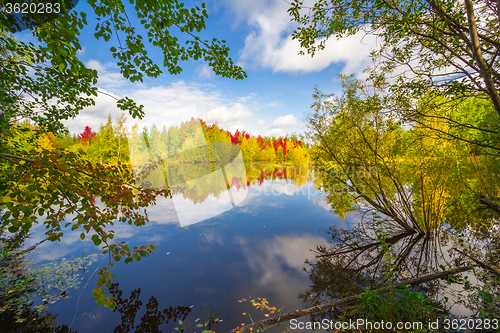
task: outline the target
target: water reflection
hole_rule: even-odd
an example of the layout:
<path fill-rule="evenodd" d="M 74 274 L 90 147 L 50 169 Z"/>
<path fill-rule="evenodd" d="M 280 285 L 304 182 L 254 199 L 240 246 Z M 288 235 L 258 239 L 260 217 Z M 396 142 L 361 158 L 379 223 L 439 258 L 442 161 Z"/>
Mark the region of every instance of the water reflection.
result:
<path fill-rule="evenodd" d="M 141 309 L 143 303 L 140 299 L 141 292 L 140 288 L 133 290 L 127 300 L 121 297 L 123 293 L 119 288 L 119 283 L 112 283 L 109 289 L 111 295 L 116 298 L 117 308 L 113 311 L 121 313 L 121 321 L 120 325 L 116 326 L 113 331 L 115 333 L 126 333 L 131 332 L 135 329 L 135 333 L 152 333 L 161 332 L 160 327 L 164 324 L 168 324 L 169 321 L 176 322 L 179 320 L 184 321 L 191 311 L 191 307 L 181 306 L 174 307 L 170 306 L 161 310 L 159 308 L 159 301 L 151 295 L 145 307 L 145 312 L 140 319 L 140 323 L 136 325 L 136 318 L 137 314 Z"/>
<path fill-rule="evenodd" d="M 137 185 L 152 188 L 169 188 L 173 194 L 172 198 L 181 226 L 186 226 L 220 214 L 232 208 L 243 201 L 246 196 L 245 190 L 235 194 L 230 184 L 244 181 L 246 177 L 242 153 L 239 146 L 228 142 L 207 142 L 201 121 L 193 119 L 189 122 L 183 123 L 179 128 L 171 127 L 168 131 L 165 127 L 160 134 L 155 130 L 150 133 L 145 129 L 141 134 L 134 132 L 129 139 L 130 161 Z M 208 210 L 206 204 L 202 206 L 196 206 L 206 200 L 210 195 L 217 199 L 211 201 Z M 182 200 L 189 197 L 190 201 Z"/>
<path fill-rule="evenodd" d="M 401 171 L 397 176 L 380 172 L 361 173 L 355 172 L 342 174 L 325 168 L 316 172 L 315 184 L 327 195 L 326 204 L 342 218 L 353 211 L 358 218 L 347 225 L 334 225 L 326 232 L 330 241 L 328 246 L 316 246 L 316 259 L 306 261 L 306 268 L 312 285 L 299 295 L 306 308 L 363 292 L 366 288 L 375 289 L 381 286 L 438 272 L 463 265 L 467 259 L 451 249 L 455 246 L 466 244 L 479 254 L 486 253 L 485 260 L 493 260 L 495 233 L 491 229 L 488 237 L 482 238 L 471 228 L 454 228 L 448 224 L 460 219 L 460 215 L 445 202 L 450 191 L 442 173 L 428 172 L 420 185 L 412 178 L 411 173 Z M 441 310 L 445 308 L 441 301 L 454 292 L 454 301 L 471 296 L 472 285 L 479 289 L 491 284 L 491 279 L 477 279 L 474 275 L 466 273 L 469 279 L 466 284 L 463 280 L 460 286 L 452 282 L 435 280 L 413 288 L 435 302 L 435 308 Z M 461 313 L 471 316 L 482 307 L 466 307 L 474 311 L 468 311 L 463 305 L 452 309 L 455 314 Z M 321 315 L 336 318 L 345 314 L 344 310 L 337 309 Z M 499 295 L 499 288 L 488 288 L 492 294 Z M 336 187 L 339 183 L 345 186 L 340 190 Z M 342 176 L 351 179 L 342 183 Z M 449 303 L 445 307 L 449 310 L 454 306 Z M 482 309 L 491 308 L 483 304 Z M 475 297 L 482 304 L 481 298 Z"/>
<path fill-rule="evenodd" d="M 387 283 L 388 274 L 395 280 L 403 280 L 441 271 L 440 265 L 448 268 L 448 264 L 456 265 L 460 263 L 453 260 L 450 253 L 441 246 L 440 242 L 415 232 L 404 232 L 395 233 L 384 240 L 387 247 L 382 246 L 382 241 L 376 237 L 364 228 L 359 227 L 349 230 L 336 226 L 331 226 L 327 232 L 332 242 L 327 246 L 318 246 L 315 260 L 307 262 L 307 269 L 312 285 L 304 292 L 300 296 L 307 306 L 316 305 L 353 294 L 362 292 L 366 288 L 374 288 Z M 437 289 L 436 285 L 428 284 L 425 289 L 428 294 Z M 385 258 L 388 250 L 392 252 L 390 263 Z"/>
<path fill-rule="evenodd" d="M 231 165 L 226 166 L 225 174 L 231 181 L 227 183 L 222 183 L 216 186 L 217 180 L 221 178 L 217 171 L 193 180 L 187 181 L 180 186 L 171 187 L 172 198 L 158 198 L 156 205 L 147 209 L 150 219 L 161 224 L 178 223 L 183 227 L 206 220 L 219 215 L 242 203 L 248 195 L 249 189 L 253 187 L 266 195 L 293 194 L 298 192 L 300 188 L 309 190 L 310 194 L 315 192 L 312 187 L 303 186 L 312 178 L 309 170 L 304 166 L 300 167 L 294 166 L 270 164 L 252 162 L 239 165 L 234 168 L 244 167 L 244 177 L 236 177 Z M 184 172 L 185 168 L 179 168 L 176 172 Z"/>
<path fill-rule="evenodd" d="M 74 332 L 65 325 L 59 326 L 55 323 L 57 316 L 48 311 L 49 305 L 59 302 L 63 302 L 71 292 L 78 288 L 81 282 L 80 273 L 88 271 L 89 266 L 97 259 L 97 255 L 83 256 L 69 260 L 63 258 L 62 262 L 35 266 L 34 260 L 27 259 L 30 252 L 34 250 L 38 251 L 37 246 L 43 243 L 43 240 L 22 251 L 25 240 L 29 239 L 30 234 L 22 230 L 14 234 L 0 232 L 0 321 L 1 332 Z"/>
<path fill-rule="evenodd" d="M 96 280 L 89 271 L 83 280 L 90 279 L 88 286 L 77 292 L 67 292 L 71 298 L 50 306 L 51 310 L 58 315 L 57 324 L 69 326 L 80 333 L 91 332 L 136 331 L 143 322 L 153 324 L 143 331 L 155 331 L 155 321 L 162 331 L 173 331 L 175 313 L 183 314 L 175 311 L 174 305 L 194 305 L 185 323 L 191 323 L 197 318 L 203 318 L 207 311 L 215 313 L 224 321 L 218 324 L 219 331 L 228 331 L 246 320 L 243 312 L 251 313 L 251 305 L 237 302 L 246 296 L 265 297 L 275 306 L 285 306 L 285 311 L 302 307 L 296 293 L 310 285 L 307 275 L 302 269 L 303 261 L 314 256 L 310 250 L 319 244 L 325 244 L 321 231 L 339 220 L 327 210 L 323 202 L 324 196 L 317 193 L 306 168 L 273 164 L 245 163 L 246 176 L 244 180 L 232 181 L 231 188 L 237 193 L 245 188 L 249 191 L 247 198 L 234 208 L 200 223 L 181 228 L 173 202 L 168 201 L 149 207 L 147 211 L 151 222 L 139 228 L 118 222 L 113 226 L 117 243 L 126 239 L 130 247 L 154 243 L 157 250 L 145 260 L 126 265 L 122 262 L 117 263 L 112 272 L 120 283 L 119 305 L 115 312 L 97 305 L 92 298 L 92 290 Z M 61 242 L 53 243 L 45 242 L 40 248 L 40 260 L 52 260 L 64 257 L 70 258 L 98 251 L 90 240 L 81 241 L 78 235 L 67 231 Z M 211 209 L 209 203 L 218 199 L 212 194 L 205 198 L 195 197 L 198 207 L 207 202 L 207 210 Z M 35 239 L 42 237 L 45 229 L 41 226 L 33 229 Z M 171 320 L 165 312 L 171 304 L 173 311 Z M 183 197 L 184 193 L 174 193 L 189 202 L 191 197 Z M 141 295 L 136 294 L 140 286 Z M 263 314 L 256 313 L 257 318 Z"/>
<path fill-rule="evenodd" d="M 26 308 L 23 316 L 24 322 L 19 323 L 19 318 L 14 311 L 7 311 L 3 312 L 0 321 L 2 332 L 7 333 L 31 332 L 44 333 L 75 333 L 77 332 L 72 330 L 66 325 L 57 325 L 56 323 L 57 315 L 50 313 L 41 313 L 34 309 Z"/>
<path fill-rule="evenodd" d="M 310 250 L 319 244 L 326 244 L 323 237 L 305 234 L 301 235 L 293 235 L 279 236 L 256 243 L 254 239 L 250 239 L 246 237 L 240 237 L 236 240 L 242 248 L 249 266 L 252 272 L 253 282 L 257 285 L 273 291 L 279 300 L 281 304 L 291 304 L 296 297 L 296 293 L 290 293 L 290 290 L 299 290 L 302 285 L 308 282 L 303 273 L 304 260 L 312 259 L 314 255 Z"/>

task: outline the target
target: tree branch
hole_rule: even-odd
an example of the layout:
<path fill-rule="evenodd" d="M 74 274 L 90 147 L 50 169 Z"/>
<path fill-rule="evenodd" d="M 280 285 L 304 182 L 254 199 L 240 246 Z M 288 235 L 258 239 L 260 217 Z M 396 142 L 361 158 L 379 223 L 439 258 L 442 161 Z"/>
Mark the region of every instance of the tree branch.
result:
<path fill-rule="evenodd" d="M 472 0 L 464 0 L 466 8 L 469 25 L 470 35 L 471 40 L 472 44 L 472 50 L 477 63 L 480 69 L 481 74 L 496 111 L 500 116 L 500 95 L 498 91 L 492 78 L 490 67 L 488 65 L 482 54 L 482 51 L 480 47 L 475 16 L 473 7 Z"/>
<path fill-rule="evenodd" d="M 488 270 L 490 271 L 499 277 L 500 277 L 500 271 L 489 265 L 477 259 L 476 259 L 460 250 L 459 249 L 454 247 L 453 249 L 463 255 L 467 257 L 483 268 Z"/>
<path fill-rule="evenodd" d="M 293 311 L 271 318 L 259 321 L 255 323 L 246 325 L 234 329 L 229 333 L 246 333 L 262 331 L 270 326 L 298 318 L 312 315 L 318 313 L 340 306 L 345 306 L 355 304 L 359 299 L 359 295 L 355 295 L 328 303 L 306 309 Z M 388 286 L 373 290 L 373 292 L 378 294 L 387 292 L 399 287 L 410 285 L 415 285 L 446 277 L 455 274 L 471 270 L 474 266 L 467 266 L 465 267 L 461 267 L 438 273 L 436 273 L 408 280 Z"/>

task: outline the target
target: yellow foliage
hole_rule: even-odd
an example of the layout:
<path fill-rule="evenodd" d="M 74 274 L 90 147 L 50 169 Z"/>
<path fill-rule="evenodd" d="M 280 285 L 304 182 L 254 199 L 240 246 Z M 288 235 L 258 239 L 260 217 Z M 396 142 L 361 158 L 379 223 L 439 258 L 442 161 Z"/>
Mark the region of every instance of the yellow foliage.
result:
<path fill-rule="evenodd" d="M 39 136 L 37 141 L 38 145 L 37 151 L 41 152 L 43 148 L 44 149 L 51 150 L 55 150 L 55 144 L 54 146 L 55 139 L 54 135 L 50 132 L 46 133 L 44 133 Z"/>

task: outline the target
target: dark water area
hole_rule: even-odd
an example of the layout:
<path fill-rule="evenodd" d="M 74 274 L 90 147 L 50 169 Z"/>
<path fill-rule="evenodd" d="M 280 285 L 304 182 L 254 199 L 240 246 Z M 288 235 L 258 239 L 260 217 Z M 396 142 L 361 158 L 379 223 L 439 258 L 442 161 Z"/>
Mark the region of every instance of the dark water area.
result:
<path fill-rule="evenodd" d="M 205 322 L 208 312 L 221 320 L 212 329 L 219 331 L 227 331 L 250 321 L 248 314 L 256 321 L 264 318 L 263 314 L 252 306 L 250 299 L 266 298 L 271 306 L 282 308 L 284 312 L 302 308 L 303 304 L 297 295 L 309 287 L 310 283 L 307 273 L 303 269 L 305 260 L 314 258 L 313 249 L 327 243 L 325 230 L 334 225 L 349 227 L 349 219 L 342 222 L 330 212 L 324 201 L 324 195 L 317 192 L 311 180 L 297 186 L 289 179 L 261 180 L 246 188 L 246 198 L 234 208 L 201 222 L 181 227 L 176 219 L 173 200 L 166 200 L 147 211 L 151 222 L 142 227 L 116 224 L 112 227 L 116 234 L 114 242 L 126 241 L 130 247 L 154 243 L 156 250 L 149 257 L 127 264 L 120 262 L 111 270 L 116 277 L 112 289 L 116 297 L 121 291 L 117 310 L 113 311 L 97 304 L 92 298 L 92 290 L 96 285 L 96 275 L 90 276 L 99 267 L 104 265 L 108 258 L 101 257 L 87 269 L 79 288 L 66 291 L 70 299 L 62 299 L 49 306 L 51 313 L 58 315 L 56 325 L 66 325 L 77 332 L 126 332 L 130 331 L 153 332 L 158 324 L 163 332 L 171 332 L 180 325 L 172 321 L 185 318 L 182 323 L 191 331 L 202 331 L 196 326 L 195 319 Z M 51 260 L 67 259 L 100 252 L 90 240 L 80 241 L 80 232 L 67 231 L 60 242 L 41 244 L 31 256 L 41 264 Z M 28 246 L 44 239 L 44 226 L 33 228 L 33 236 L 24 244 Z M 207 205 L 205 214 L 210 215 L 214 206 Z M 217 202 L 215 197 L 206 200 Z M 179 208 L 179 198 L 175 207 Z M 166 325 L 170 313 L 171 318 Z"/>

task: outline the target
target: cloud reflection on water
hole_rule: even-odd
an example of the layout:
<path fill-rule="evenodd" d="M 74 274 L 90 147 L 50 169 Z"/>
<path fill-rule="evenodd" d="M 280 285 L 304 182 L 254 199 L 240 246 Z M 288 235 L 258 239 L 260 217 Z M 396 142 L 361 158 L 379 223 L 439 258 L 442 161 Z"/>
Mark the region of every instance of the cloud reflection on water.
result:
<path fill-rule="evenodd" d="M 243 250 L 249 266 L 253 274 L 252 281 L 256 286 L 271 290 L 275 297 L 287 305 L 294 304 L 298 304 L 296 294 L 291 294 L 290 290 L 299 290 L 310 283 L 307 275 L 303 270 L 304 263 L 306 259 L 313 259 L 314 255 L 311 249 L 314 249 L 317 245 L 326 244 L 326 240 L 322 237 L 307 234 L 301 235 L 292 234 L 290 235 L 277 235 L 270 239 L 263 240 L 253 239 L 239 235 L 236 240 Z"/>

